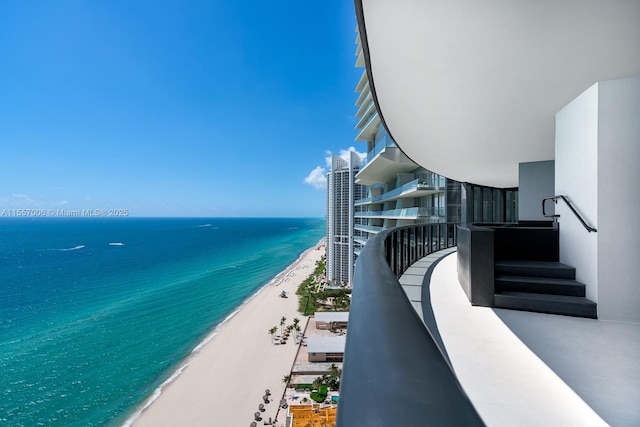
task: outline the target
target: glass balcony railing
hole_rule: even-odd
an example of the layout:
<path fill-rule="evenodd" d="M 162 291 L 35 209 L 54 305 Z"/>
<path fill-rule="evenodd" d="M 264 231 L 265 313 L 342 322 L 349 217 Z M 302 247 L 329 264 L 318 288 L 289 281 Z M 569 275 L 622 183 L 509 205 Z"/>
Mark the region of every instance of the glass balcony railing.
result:
<path fill-rule="evenodd" d="M 353 203 L 357 206 L 365 205 L 383 201 L 394 198 L 406 193 L 410 193 L 414 191 L 423 190 L 444 190 L 446 185 L 446 178 L 439 176 L 434 176 L 429 179 L 418 178 L 400 187 L 380 195 L 358 200 Z"/>
<path fill-rule="evenodd" d="M 369 151 L 366 157 L 362 161 L 360 165 L 361 169 L 369 163 L 380 153 L 387 147 L 396 147 L 395 143 L 383 128 L 379 133 L 378 137 L 375 141 L 373 150 Z"/>
<path fill-rule="evenodd" d="M 357 218 L 400 218 L 416 218 L 419 216 L 420 208 L 416 207 L 411 207 L 413 208 L 398 209 L 379 211 L 357 212 L 353 215 Z"/>
<path fill-rule="evenodd" d="M 370 110 L 374 105 L 374 102 L 372 98 L 371 100 L 361 107 L 358 113 L 362 113 L 363 115 L 358 123 L 356 124 L 355 129 L 361 129 L 365 127 L 366 126 L 364 126 L 375 113 L 375 111 L 371 115 L 367 115 L 366 112 Z"/>
<path fill-rule="evenodd" d="M 359 244 L 363 246 L 366 244 L 367 240 L 367 239 L 361 236 L 354 236 L 354 242 Z"/>
<path fill-rule="evenodd" d="M 358 224 L 354 224 L 354 229 L 367 232 L 377 234 L 387 229 L 384 227 L 366 225 Z"/>
<path fill-rule="evenodd" d="M 376 110 L 374 110 L 373 114 L 367 115 L 360 120 L 356 128 L 356 129 L 361 131 L 356 138 L 357 141 L 367 140 L 369 137 L 369 125 L 377 118 L 379 122 L 379 116 Z M 360 126 L 361 123 L 364 123 L 364 125 Z"/>
<path fill-rule="evenodd" d="M 443 217 L 445 215 L 445 211 L 444 207 L 410 207 L 412 208 L 395 209 L 391 210 L 377 211 L 358 212 L 354 213 L 354 218 L 388 218 L 411 219 L 416 219 L 424 217 L 439 216 Z"/>
<path fill-rule="evenodd" d="M 354 202 L 354 206 L 360 206 L 369 204 L 373 203 L 376 199 L 380 197 L 381 196 L 378 196 L 374 197 L 370 197 L 362 199 L 357 200 Z"/>

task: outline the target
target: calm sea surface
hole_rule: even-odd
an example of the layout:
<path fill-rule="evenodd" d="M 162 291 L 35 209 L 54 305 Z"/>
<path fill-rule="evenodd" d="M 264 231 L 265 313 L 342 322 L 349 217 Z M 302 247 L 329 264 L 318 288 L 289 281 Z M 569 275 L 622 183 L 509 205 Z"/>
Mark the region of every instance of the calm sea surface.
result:
<path fill-rule="evenodd" d="M 320 219 L 149 219 L 137 218 L 115 219 L 52 218 L 48 219 L 4 219 L 0 221 L 0 425 L 23 426 L 80 426 L 119 425 L 177 369 L 185 358 L 210 331 L 250 296 L 325 235 L 325 221 Z"/>

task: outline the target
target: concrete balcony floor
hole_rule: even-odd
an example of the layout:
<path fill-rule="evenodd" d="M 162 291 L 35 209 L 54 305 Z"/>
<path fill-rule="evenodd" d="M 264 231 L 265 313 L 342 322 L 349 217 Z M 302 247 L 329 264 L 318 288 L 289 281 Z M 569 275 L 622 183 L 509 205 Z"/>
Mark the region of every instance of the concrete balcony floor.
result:
<path fill-rule="evenodd" d="M 416 310 L 443 349 L 461 384 L 484 422 L 489 426 L 640 426 L 640 324 L 577 318 L 564 316 L 471 306 L 457 279 L 457 257 L 455 251 L 449 250 L 450 255 L 442 251 L 419 260 L 400 278 L 400 282 Z M 422 292 L 423 281 L 430 292 Z"/>

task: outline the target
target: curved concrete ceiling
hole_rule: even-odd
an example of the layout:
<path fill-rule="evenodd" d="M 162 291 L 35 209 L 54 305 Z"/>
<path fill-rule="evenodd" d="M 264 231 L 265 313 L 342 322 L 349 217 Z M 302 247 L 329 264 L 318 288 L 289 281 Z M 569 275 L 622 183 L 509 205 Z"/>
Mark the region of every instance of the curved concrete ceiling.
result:
<path fill-rule="evenodd" d="M 356 0 L 356 10 L 370 79 L 380 114 L 394 140 L 411 159 L 427 169 L 460 181 L 504 188 L 518 186 L 518 163 L 554 159 L 555 113 L 597 81 L 640 75 L 640 0 L 455 0 Z"/>

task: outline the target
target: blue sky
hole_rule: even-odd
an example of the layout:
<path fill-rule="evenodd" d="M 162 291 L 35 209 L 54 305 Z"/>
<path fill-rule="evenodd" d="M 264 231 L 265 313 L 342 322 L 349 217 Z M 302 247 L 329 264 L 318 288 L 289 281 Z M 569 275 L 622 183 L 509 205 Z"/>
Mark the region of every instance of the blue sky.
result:
<path fill-rule="evenodd" d="M 128 209 L 132 216 L 325 216 L 326 193 L 318 179 L 328 152 L 338 153 L 352 145 L 364 152 L 364 144 L 354 143 L 355 86 L 363 70 L 355 68 L 355 19 L 352 2 L 335 0 L 312 2 L 290 1 L 14 1 L 0 1 L 0 209 Z"/>

